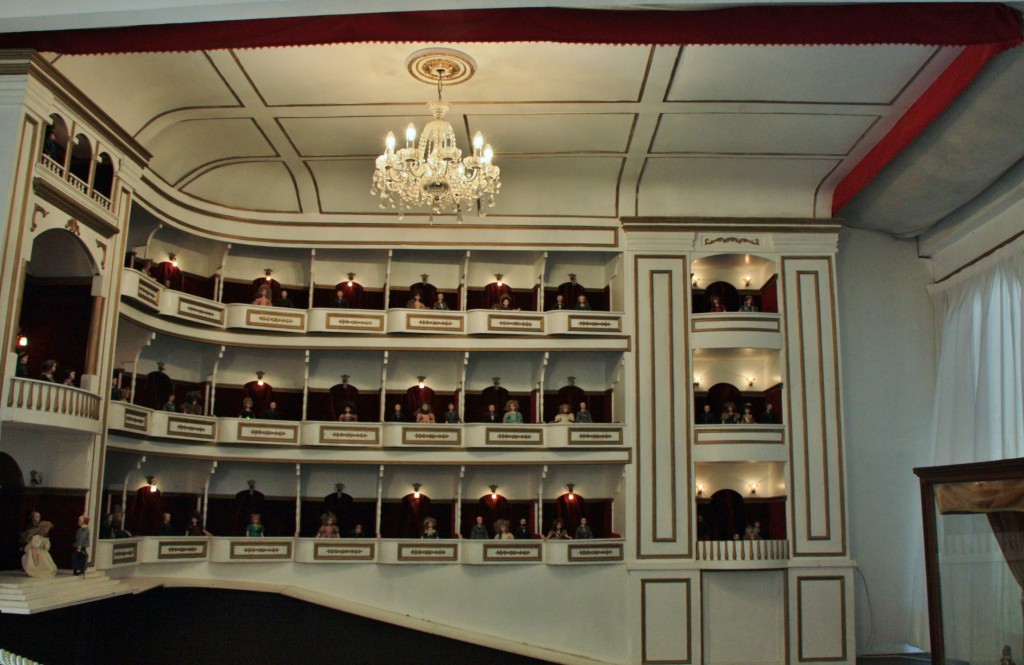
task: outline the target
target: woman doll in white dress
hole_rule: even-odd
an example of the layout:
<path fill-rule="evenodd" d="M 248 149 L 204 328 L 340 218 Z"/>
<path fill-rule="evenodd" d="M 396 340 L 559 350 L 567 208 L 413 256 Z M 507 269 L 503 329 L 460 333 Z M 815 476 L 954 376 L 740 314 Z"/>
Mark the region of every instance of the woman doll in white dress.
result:
<path fill-rule="evenodd" d="M 22 562 L 23 569 L 29 577 L 46 578 L 56 576 L 57 568 L 49 552 L 50 546 L 48 535 L 53 526 L 52 522 L 44 521 L 31 530 L 31 534 L 27 539 L 28 543 L 25 547 Z"/>

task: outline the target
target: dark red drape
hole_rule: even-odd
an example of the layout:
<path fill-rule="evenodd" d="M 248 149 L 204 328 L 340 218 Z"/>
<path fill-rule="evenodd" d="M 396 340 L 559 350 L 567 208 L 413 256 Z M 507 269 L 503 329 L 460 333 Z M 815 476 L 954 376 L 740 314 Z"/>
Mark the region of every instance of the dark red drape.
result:
<path fill-rule="evenodd" d="M 182 272 L 179 268 L 169 261 L 165 261 L 151 268 L 150 272 L 151 276 L 166 287 L 176 290 L 182 290 Z"/>
<path fill-rule="evenodd" d="M 358 405 L 359 389 L 347 383 L 333 385 L 330 389 L 331 405 L 331 420 L 337 420 L 344 412 L 344 406 L 351 406 L 356 415 L 360 415 L 358 411 Z"/>
<path fill-rule="evenodd" d="M 440 406 L 434 403 L 434 391 L 428 385 L 421 388 L 417 385 L 409 388 L 406 392 L 405 404 L 403 408 L 408 419 L 414 421 L 416 411 L 418 411 L 421 405 L 425 403 L 430 404 L 432 409 L 435 413 L 436 418 Z"/>
<path fill-rule="evenodd" d="M 403 522 L 402 537 L 409 538 L 418 538 L 423 530 L 423 521 L 432 515 L 430 498 L 422 494 L 417 498 L 411 493 L 402 498 L 403 510 Z M 440 537 L 448 537 L 448 534 L 441 532 Z"/>
<path fill-rule="evenodd" d="M 259 381 L 252 381 L 244 385 L 244 392 L 246 396 L 253 400 L 253 409 L 256 413 L 260 418 L 273 399 L 273 387 L 265 381 L 261 386 Z M 241 405 L 239 405 L 239 410 L 241 409 Z"/>
<path fill-rule="evenodd" d="M 570 495 L 567 493 L 560 496 L 556 501 L 556 511 L 557 517 L 562 519 L 566 529 L 570 536 L 574 536 L 576 528 L 580 525 L 580 518 L 584 517 L 588 517 L 585 499 L 578 494 L 574 494 Z M 550 529 L 550 525 L 546 525 L 546 529 Z"/>
<path fill-rule="evenodd" d="M 365 42 L 533 42 L 700 45 L 729 44 L 910 44 L 959 46 L 989 44 L 1005 48 L 1021 43 L 1021 19 L 1019 13 L 1000 3 L 903 3 L 820 6 L 750 6 L 686 12 L 610 11 L 552 8 L 483 9 L 298 17 L 7 34 L 0 36 L 0 49 L 32 49 L 70 54 L 176 51 Z"/>
<path fill-rule="evenodd" d="M 151 491 L 149 485 L 137 489 L 130 509 L 125 527 L 134 535 L 151 535 L 155 534 L 164 513 L 162 494 L 160 490 Z"/>
<path fill-rule="evenodd" d="M 218 535 L 245 535 L 247 525 L 250 523 L 251 515 L 256 514 L 261 515 L 261 520 L 267 535 L 268 517 L 265 508 L 265 497 L 261 491 L 254 489 L 247 489 L 235 494 L 235 506 L 233 523 L 231 527 L 231 532 Z"/>
<path fill-rule="evenodd" d="M 261 287 L 268 284 L 271 288 L 272 295 L 270 299 L 275 303 L 280 296 L 281 286 L 277 279 L 262 277 L 252 281 L 250 292 L 249 301 L 250 303 L 255 300 Z"/>
<path fill-rule="evenodd" d="M 512 306 L 516 307 L 511 289 L 507 284 L 503 283 L 499 286 L 496 281 L 485 286 L 484 291 L 484 308 L 491 308 L 499 304 L 502 297 L 508 295 L 513 301 Z"/>
<path fill-rule="evenodd" d="M 351 284 L 346 280 L 335 285 L 335 293 L 340 290 L 348 303 L 348 308 L 361 309 L 365 308 L 364 295 L 364 289 L 362 285 L 353 281 Z M 332 300 L 336 296 L 332 295 Z"/>

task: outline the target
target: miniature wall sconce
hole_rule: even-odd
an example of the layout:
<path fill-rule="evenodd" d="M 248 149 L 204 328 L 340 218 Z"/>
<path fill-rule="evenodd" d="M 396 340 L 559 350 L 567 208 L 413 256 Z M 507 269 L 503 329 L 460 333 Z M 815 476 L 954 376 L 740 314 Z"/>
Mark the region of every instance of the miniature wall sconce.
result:
<path fill-rule="evenodd" d="M 748 386 L 748 387 L 752 387 L 757 379 L 753 376 L 747 376 L 746 379 Z"/>
<path fill-rule="evenodd" d="M 264 383 L 263 377 L 265 376 L 265 372 L 261 370 L 256 372 L 257 380 L 257 385 L 263 387 Z"/>
<path fill-rule="evenodd" d="M 745 287 L 749 287 L 750 284 L 752 279 L 750 276 L 745 276 L 741 278 Z"/>
<path fill-rule="evenodd" d="M 493 484 L 488 487 L 491 489 L 491 497 L 492 501 L 497 499 L 497 495 L 496 491 L 499 485 Z"/>
<path fill-rule="evenodd" d="M 749 491 L 751 495 L 756 495 L 757 490 L 759 487 L 758 483 L 752 483 L 748 484 Z"/>
<path fill-rule="evenodd" d="M 418 376 L 418 387 L 422 390 L 425 386 L 425 382 L 426 376 Z"/>
<path fill-rule="evenodd" d="M 420 489 L 422 485 L 419 483 L 413 483 L 412 487 L 413 487 L 414 492 L 413 493 L 413 498 L 418 499 L 419 499 L 421 495 L 420 493 Z"/>
<path fill-rule="evenodd" d="M 356 273 L 352 272 L 348 272 L 350 273 L 347 273 L 348 277 L 348 281 L 347 285 L 351 288 L 354 284 L 354 280 L 353 282 Z"/>
<path fill-rule="evenodd" d="M 695 390 L 699 390 L 701 385 L 702 379 L 700 376 L 695 375 L 694 378 L 693 382 L 693 386 Z"/>
<path fill-rule="evenodd" d="M 575 497 L 574 491 L 575 483 L 569 483 L 565 486 L 568 490 L 567 500 L 573 501 Z"/>
<path fill-rule="evenodd" d="M 149 491 L 152 492 L 158 491 L 156 485 L 157 485 L 156 480 L 154 475 L 147 475 L 146 480 L 149 486 Z"/>
<path fill-rule="evenodd" d="M 504 286 L 503 285 L 503 274 L 501 273 L 497 273 L 494 275 L 498 287 Z"/>
<path fill-rule="evenodd" d="M 267 282 L 270 282 L 273 271 L 271 268 L 264 268 L 265 278 Z"/>
<path fill-rule="evenodd" d="M 705 486 L 703 483 L 697 483 L 696 486 L 696 495 L 701 498 L 704 494 Z"/>
<path fill-rule="evenodd" d="M 173 266 L 177 268 L 178 264 L 177 257 L 175 253 L 172 252 L 168 254 L 169 258 L 170 261 Z"/>

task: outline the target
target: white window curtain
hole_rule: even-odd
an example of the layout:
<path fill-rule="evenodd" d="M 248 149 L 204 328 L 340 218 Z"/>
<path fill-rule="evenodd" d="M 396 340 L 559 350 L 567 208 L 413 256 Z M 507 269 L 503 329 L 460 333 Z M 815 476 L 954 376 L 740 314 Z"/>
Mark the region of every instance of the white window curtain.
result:
<path fill-rule="evenodd" d="M 932 417 L 933 464 L 940 465 L 1024 457 L 1024 305 L 1024 238 L 1002 248 L 946 282 L 930 287 L 935 312 L 937 352 L 936 389 Z M 995 541 L 985 520 L 955 520 L 945 522 L 940 533 L 940 560 L 944 554 L 971 552 L 979 554 L 974 565 L 965 560 L 943 580 L 945 606 L 953 594 L 972 619 L 961 627 L 966 632 L 953 638 L 954 644 L 947 644 L 947 656 L 971 662 L 991 662 L 996 641 L 1007 638 L 1006 633 L 996 634 L 1008 618 L 1020 624 L 1020 590 L 1006 566 L 995 566 Z M 915 579 L 914 622 L 917 644 L 924 649 L 929 649 L 922 554 Z M 951 637 L 947 620 L 947 641 Z"/>

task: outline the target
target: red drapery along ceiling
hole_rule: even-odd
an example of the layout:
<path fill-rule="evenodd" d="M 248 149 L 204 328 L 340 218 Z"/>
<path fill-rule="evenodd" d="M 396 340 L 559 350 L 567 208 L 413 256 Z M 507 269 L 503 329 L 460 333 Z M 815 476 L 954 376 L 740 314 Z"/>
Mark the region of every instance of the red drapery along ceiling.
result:
<path fill-rule="evenodd" d="M 838 212 L 963 91 L 993 56 L 1022 42 L 1020 13 L 998 3 L 896 3 L 886 4 L 826 6 L 752 6 L 699 11 L 633 11 L 544 8 L 485 9 L 299 17 L 59 31 L 0 34 L 0 49 L 31 49 L 71 55 L 206 50 L 232 48 L 258 48 L 365 42 L 550 42 L 588 44 L 715 45 L 868 45 L 897 44 L 965 47 L 964 52 L 911 107 L 901 120 L 838 185 L 833 196 L 832 214 Z"/>

